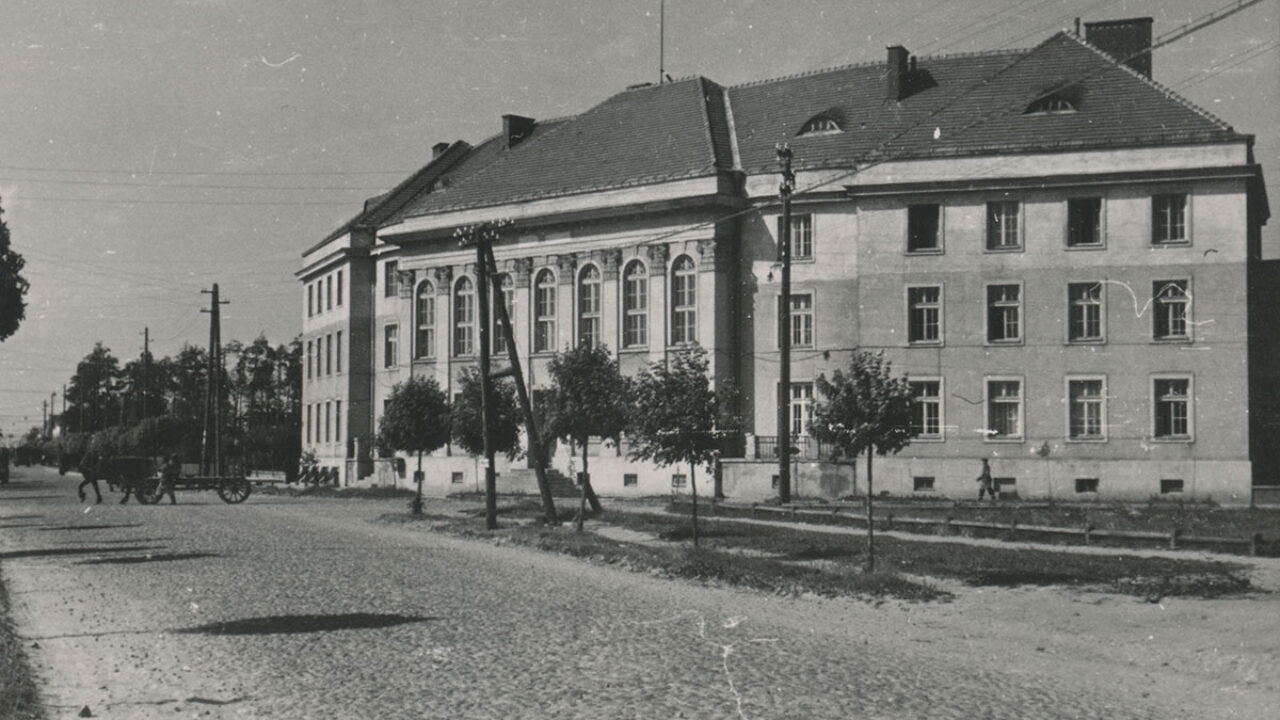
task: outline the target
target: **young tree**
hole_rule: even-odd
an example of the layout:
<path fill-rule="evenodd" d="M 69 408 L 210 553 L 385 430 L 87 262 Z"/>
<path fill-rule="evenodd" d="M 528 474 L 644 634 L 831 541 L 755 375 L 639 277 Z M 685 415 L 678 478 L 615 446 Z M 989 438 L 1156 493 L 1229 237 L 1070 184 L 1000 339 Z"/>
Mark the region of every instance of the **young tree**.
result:
<path fill-rule="evenodd" d="M 547 367 L 554 383 L 553 406 L 547 431 L 549 435 L 573 442 L 581 451 L 582 462 L 580 506 L 576 522 L 578 531 L 582 530 L 586 503 L 590 502 L 593 512 L 600 513 L 602 508 L 589 480 L 588 447 L 591 437 L 617 439 L 626 426 L 628 415 L 628 384 L 619 371 L 618 365 L 605 346 L 591 347 L 584 345 L 557 353 Z"/>
<path fill-rule="evenodd" d="M 459 392 L 451 409 L 451 434 L 455 443 L 470 454 L 479 455 L 484 453 L 481 387 L 481 378 L 478 368 L 473 366 L 463 370 L 459 383 Z M 492 400 L 496 419 L 490 424 L 491 438 L 495 452 L 505 452 L 510 460 L 518 457 L 521 451 L 519 439 L 522 416 L 512 383 L 495 381 L 491 386 L 494 396 Z"/>
<path fill-rule="evenodd" d="M 416 516 L 422 514 L 422 455 L 442 447 L 448 442 L 450 429 L 449 406 L 445 394 L 433 378 L 414 377 L 394 386 L 379 424 L 378 443 L 384 447 L 417 454 L 417 471 L 415 477 L 417 492 L 411 509 Z"/>
<path fill-rule="evenodd" d="M 896 454 L 910 443 L 913 397 L 906 378 L 892 377 L 891 364 L 881 354 L 858 349 L 854 351 L 847 375 L 836 369 L 829 382 L 823 374 L 817 378 L 816 385 L 823 398 L 816 405 L 810 433 L 820 441 L 834 445 L 842 456 L 852 459 L 865 451 L 867 455 L 867 570 L 874 571 L 874 539 L 872 517 L 873 491 L 872 454 Z"/>
<path fill-rule="evenodd" d="M 733 391 L 725 387 L 719 394 L 712 389 L 706 354 L 700 347 L 673 355 L 667 363 L 653 363 L 638 375 L 635 390 L 635 406 L 629 433 L 632 444 L 629 457 L 634 460 L 651 460 L 662 466 L 683 462 L 689 464 L 692 499 L 693 542 L 698 545 L 698 499 L 696 479 L 696 467 L 711 465 L 719 455 L 722 439 L 730 430 L 719 423 L 721 406 L 730 404 L 727 394 Z"/>
<path fill-rule="evenodd" d="M 14 334 L 25 317 L 26 301 L 23 299 L 29 288 L 29 282 L 20 275 L 26 263 L 23 256 L 13 251 L 10 246 L 10 235 L 6 224 L 3 220 L 3 209 L 0 207 L 0 342 Z"/>

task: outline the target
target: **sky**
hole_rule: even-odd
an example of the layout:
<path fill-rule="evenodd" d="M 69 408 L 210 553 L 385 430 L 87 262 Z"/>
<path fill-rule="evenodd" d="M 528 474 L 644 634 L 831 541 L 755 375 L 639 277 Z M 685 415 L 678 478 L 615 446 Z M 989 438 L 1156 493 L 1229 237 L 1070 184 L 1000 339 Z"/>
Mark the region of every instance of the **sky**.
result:
<path fill-rule="evenodd" d="M 208 289 L 220 285 L 223 341 L 287 343 L 301 331 L 304 288 L 294 277 L 304 251 L 358 212 L 364 199 L 385 191 L 430 160 L 432 144 L 460 140 L 476 143 L 498 132 L 504 112 L 546 119 L 577 114 L 632 84 L 658 80 L 660 66 L 674 78 L 702 75 L 728 85 L 854 63 L 883 62 L 889 44 L 922 56 L 1034 46 L 1079 17 L 1086 21 L 1152 16 L 1156 38 L 1208 13 L 1239 4 L 1228 0 L 666 0 L 661 62 L 658 0 L 1 0 L 0 25 L 0 208 L 31 285 L 25 323 L 0 346 L 0 431 L 8 442 L 42 421 L 42 402 L 51 400 L 56 411 L 77 363 L 100 341 L 123 363 L 141 355 L 146 330 L 154 357 L 174 355 L 186 344 L 205 346 L 209 338 Z M 1280 203 L 1280 0 L 1266 0 L 1154 52 L 1154 79 L 1246 133 L 1253 134 L 1274 207 Z M 1263 230 L 1268 245 L 1280 249 L 1280 218 Z"/>

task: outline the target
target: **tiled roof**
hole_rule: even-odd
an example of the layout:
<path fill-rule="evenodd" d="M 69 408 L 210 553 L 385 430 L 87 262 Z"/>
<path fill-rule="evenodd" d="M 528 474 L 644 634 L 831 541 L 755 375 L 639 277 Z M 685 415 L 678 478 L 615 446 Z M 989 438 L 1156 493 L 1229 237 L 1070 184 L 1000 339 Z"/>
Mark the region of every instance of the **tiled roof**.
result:
<path fill-rule="evenodd" d="M 660 180 L 715 175 L 719 167 L 727 167 L 731 161 L 720 86 L 702 77 L 628 90 L 617 94 L 580 115 L 564 120 L 551 129 L 540 123 L 532 136 L 509 149 L 501 148 L 485 167 L 441 191 L 420 198 L 408 215 L 414 215 L 652 183 Z M 709 121 L 708 106 L 718 106 L 717 125 L 714 132 Z"/>
<path fill-rule="evenodd" d="M 775 144 L 790 142 L 797 167 L 852 167 L 886 159 L 1228 141 L 1244 139 L 1225 123 L 1109 57 L 1071 33 L 1062 32 L 1031 49 L 918 58 L 910 76 L 914 91 L 900 100 L 887 98 L 887 64 L 875 63 L 837 68 L 725 88 L 701 77 L 622 91 L 578 116 L 538 123 L 530 136 L 510 149 L 501 134 L 481 143 L 396 211 L 381 218 L 383 224 L 428 214 L 655 183 L 666 180 L 714 176 L 725 171 L 772 172 L 777 169 Z M 1076 107 L 1072 112 L 1024 114 L 1031 102 L 1056 91 Z M 797 135 L 806 122 L 818 115 L 837 119 L 844 131 Z"/>
<path fill-rule="evenodd" d="M 752 173 L 776 168 L 775 143 L 790 142 L 798 166 L 845 166 L 890 158 L 915 158 L 931 156 L 1231 140 L 1242 138 L 1225 123 L 1121 65 L 1070 33 L 1058 33 L 1034 49 L 918 59 L 918 73 L 927 74 L 933 85 L 899 101 L 887 99 L 885 64 L 856 66 L 729 88 L 744 170 Z M 845 120 L 843 133 L 795 136 L 810 117 L 835 107 L 842 111 Z M 1074 101 L 1075 113 L 1022 114 L 1032 101 L 1056 89 Z"/>

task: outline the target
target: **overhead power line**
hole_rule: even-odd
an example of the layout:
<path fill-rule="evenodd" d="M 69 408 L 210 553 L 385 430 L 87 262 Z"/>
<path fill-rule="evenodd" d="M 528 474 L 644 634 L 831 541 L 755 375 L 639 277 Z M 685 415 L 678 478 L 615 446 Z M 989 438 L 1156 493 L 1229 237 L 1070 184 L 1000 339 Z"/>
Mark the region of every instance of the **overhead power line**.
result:
<path fill-rule="evenodd" d="M 237 176 L 262 177 L 289 176 L 291 177 L 308 176 L 320 177 L 360 175 L 405 175 L 412 170 L 352 170 L 328 171 L 167 171 L 144 169 L 95 169 L 0 165 L 0 171 L 76 173 L 81 174 L 122 174 L 140 176 Z"/>

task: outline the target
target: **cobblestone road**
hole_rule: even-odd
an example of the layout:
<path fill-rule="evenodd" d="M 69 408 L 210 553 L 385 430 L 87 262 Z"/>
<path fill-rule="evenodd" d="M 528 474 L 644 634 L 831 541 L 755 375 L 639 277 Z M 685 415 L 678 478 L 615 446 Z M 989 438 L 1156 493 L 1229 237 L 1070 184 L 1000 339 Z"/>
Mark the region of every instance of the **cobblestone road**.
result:
<path fill-rule="evenodd" d="M 983 604 L 977 596 L 946 606 L 780 598 L 671 581 L 515 548 L 439 536 L 418 527 L 369 522 L 383 512 L 402 512 L 404 503 L 255 496 L 242 506 L 223 505 L 212 493 L 180 493 L 178 506 L 78 505 L 72 479 L 30 470 L 0 491 L 0 567 L 55 718 L 74 717 L 84 705 L 104 718 L 742 718 L 1274 718 L 1275 687 L 1230 680 L 1248 667 L 1195 674 L 1144 658 L 1136 634 L 1176 632 L 1176 626 L 1122 628 L 1122 640 L 1094 637 L 1068 619 L 1092 603 L 1057 591 L 1027 597 L 1051 622 L 965 616 Z"/>

